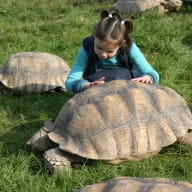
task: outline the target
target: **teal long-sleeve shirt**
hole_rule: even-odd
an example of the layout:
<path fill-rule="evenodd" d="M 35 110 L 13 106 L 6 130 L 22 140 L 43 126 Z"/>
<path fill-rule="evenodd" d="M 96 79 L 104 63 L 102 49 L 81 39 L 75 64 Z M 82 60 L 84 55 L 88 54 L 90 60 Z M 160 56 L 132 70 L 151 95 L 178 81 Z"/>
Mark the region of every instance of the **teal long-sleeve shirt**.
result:
<path fill-rule="evenodd" d="M 86 66 L 88 62 L 88 57 L 87 53 L 83 47 L 81 47 L 79 51 L 74 64 L 66 80 L 65 86 L 68 91 L 73 92 L 79 92 L 83 91 L 83 84 L 88 81 L 83 79 L 82 78 L 83 74 L 86 68 Z M 142 76 L 147 75 L 148 75 L 152 78 L 153 82 L 153 83 L 157 84 L 159 81 L 159 74 L 152 67 L 148 62 L 143 54 L 135 43 L 133 41 L 133 43 L 130 49 L 130 57 L 131 61 L 136 67 L 142 75 Z M 120 64 L 117 59 L 117 56 L 114 56 L 114 57 L 103 60 L 100 61 L 102 66 L 102 68 L 110 68 L 111 66 L 115 67 L 116 66 L 120 66 Z"/>

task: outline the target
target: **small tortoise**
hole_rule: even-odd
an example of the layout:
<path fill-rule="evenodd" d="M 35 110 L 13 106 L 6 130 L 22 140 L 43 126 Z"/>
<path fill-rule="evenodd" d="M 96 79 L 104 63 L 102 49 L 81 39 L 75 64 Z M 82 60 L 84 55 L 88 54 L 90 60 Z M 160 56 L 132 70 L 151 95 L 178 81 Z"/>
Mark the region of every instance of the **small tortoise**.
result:
<path fill-rule="evenodd" d="M 57 88 L 61 88 L 65 91 L 65 81 L 70 69 L 66 62 L 61 58 L 57 56 L 48 53 L 38 52 L 21 52 L 13 55 L 9 58 L 5 65 L 0 68 L 0 77 L 1 89 L 5 87 L 14 90 L 35 91 L 33 92 L 48 91 Z"/>
<path fill-rule="evenodd" d="M 114 7 L 120 12 L 124 13 L 135 14 L 141 13 L 145 11 L 153 8 L 157 8 L 157 9 L 159 13 L 163 13 L 171 11 L 179 11 L 179 10 L 182 5 L 182 1 L 180 0 L 119 0 L 112 6 Z"/>
<path fill-rule="evenodd" d="M 51 169 L 58 169 L 69 168 L 72 161 L 77 161 L 79 157 L 86 159 L 104 160 L 110 163 L 117 164 L 127 160 L 136 161 L 142 160 L 148 157 L 156 154 L 160 151 L 162 147 L 167 146 L 179 140 L 192 147 L 192 115 L 183 98 L 170 88 L 153 84 L 149 85 L 142 83 L 125 80 L 115 80 L 86 90 L 74 96 L 65 103 L 53 124 L 46 123 L 27 143 L 28 146 L 37 151 L 45 151 L 44 156 L 45 161 Z"/>
<path fill-rule="evenodd" d="M 144 178 L 124 177 L 117 177 L 115 178 L 102 183 L 94 184 L 90 185 L 82 189 L 74 191 L 77 192 L 192 192 L 192 184 L 187 182 L 181 181 L 177 181 L 172 179 L 162 178 Z"/>

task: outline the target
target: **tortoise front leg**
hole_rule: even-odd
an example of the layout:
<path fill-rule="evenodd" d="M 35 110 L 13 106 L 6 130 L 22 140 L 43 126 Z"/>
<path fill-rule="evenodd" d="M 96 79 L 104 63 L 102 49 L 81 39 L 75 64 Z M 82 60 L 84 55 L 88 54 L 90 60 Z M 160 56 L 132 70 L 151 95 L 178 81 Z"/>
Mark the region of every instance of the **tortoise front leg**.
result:
<path fill-rule="evenodd" d="M 56 172 L 67 171 L 70 175 L 71 169 L 71 164 L 77 162 L 81 162 L 82 160 L 82 158 L 71 154 L 60 150 L 59 147 L 57 147 L 49 150 L 44 153 L 44 158 L 46 169 L 47 167 L 50 172 Z"/>

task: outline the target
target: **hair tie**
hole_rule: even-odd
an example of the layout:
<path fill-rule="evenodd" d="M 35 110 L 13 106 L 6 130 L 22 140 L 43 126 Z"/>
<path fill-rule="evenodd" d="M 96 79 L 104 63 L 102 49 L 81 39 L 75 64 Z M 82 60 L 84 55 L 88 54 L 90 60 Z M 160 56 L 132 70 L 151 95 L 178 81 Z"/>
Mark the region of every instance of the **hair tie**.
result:
<path fill-rule="evenodd" d="M 122 25 L 126 23 L 125 22 L 124 20 L 121 20 L 121 23 Z"/>
<path fill-rule="evenodd" d="M 109 14 L 108 17 L 113 18 L 112 14 Z"/>

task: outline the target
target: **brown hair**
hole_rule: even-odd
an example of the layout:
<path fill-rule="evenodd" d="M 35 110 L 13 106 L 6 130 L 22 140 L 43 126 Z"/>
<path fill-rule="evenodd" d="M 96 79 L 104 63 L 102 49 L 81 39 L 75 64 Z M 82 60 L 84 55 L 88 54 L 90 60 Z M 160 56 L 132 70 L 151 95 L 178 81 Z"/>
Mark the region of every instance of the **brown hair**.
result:
<path fill-rule="evenodd" d="M 118 12 L 115 9 L 111 8 L 109 9 L 103 10 L 101 13 L 101 19 L 98 24 L 97 23 L 94 29 L 93 36 L 98 38 L 101 40 L 108 41 L 116 45 L 121 47 L 124 50 L 128 49 L 130 46 L 131 41 L 129 33 L 132 31 L 133 27 L 132 21 L 128 19 L 122 19 Z"/>

